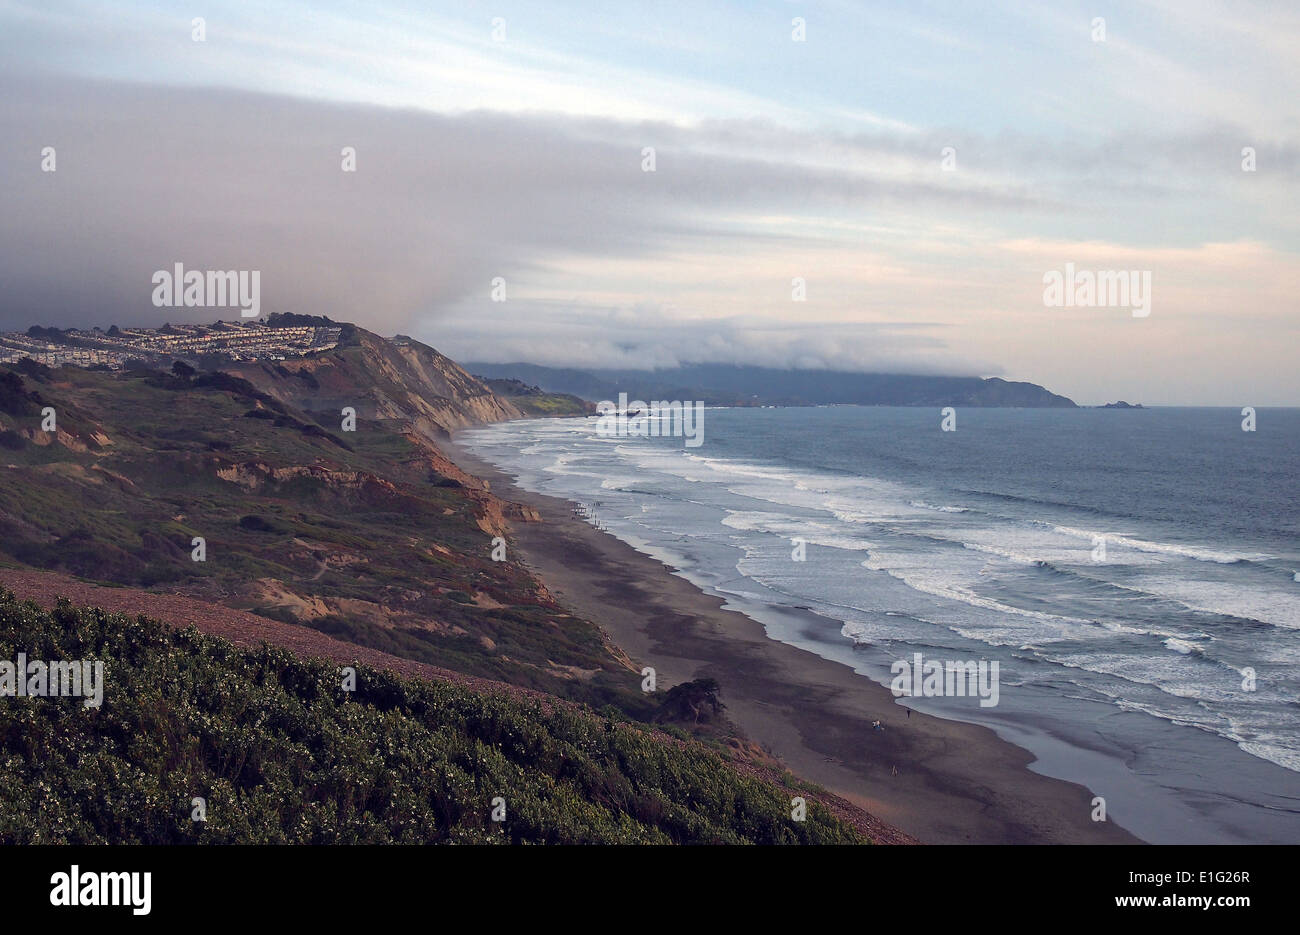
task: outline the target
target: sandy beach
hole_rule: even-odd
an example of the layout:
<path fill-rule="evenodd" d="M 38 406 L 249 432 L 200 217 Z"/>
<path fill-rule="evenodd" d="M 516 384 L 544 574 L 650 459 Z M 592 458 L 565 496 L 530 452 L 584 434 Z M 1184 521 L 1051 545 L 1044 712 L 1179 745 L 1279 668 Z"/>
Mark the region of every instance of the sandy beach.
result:
<path fill-rule="evenodd" d="M 1091 821 L 1091 793 L 1083 786 L 1042 776 L 1028 769 L 1032 756 L 984 727 L 907 712 L 887 690 L 838 663 L 768 638 L 759 622 L 733 611 L 658 561 L 573 516 L 569 502 L 523 490 L 497 469 L 454 442 L 444 449 L 464 470 L 488 481 L 498 496 L 533 506 L 544 519 L 539 523 L 513 523 L 512 533 L 526 563 L 569 608 L 599 624 L 637 663 L 655 668 L 661 688 L 704 675 L 718 679 L 729 717 L 749 738 L 782 759 L 796 775 L 819 784 L 925 843 L 1141 843 L 1115 823 Z M 871 729 L 877 719 L 885 730 Z"/>

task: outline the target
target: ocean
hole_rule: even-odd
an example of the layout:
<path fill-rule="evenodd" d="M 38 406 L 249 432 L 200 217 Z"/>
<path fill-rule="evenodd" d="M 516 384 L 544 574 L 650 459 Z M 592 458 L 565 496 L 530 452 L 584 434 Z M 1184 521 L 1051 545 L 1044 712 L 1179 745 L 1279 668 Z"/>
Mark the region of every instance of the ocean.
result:
<path fill-rule="evenodd" d="M 531 490 L 583 503 L 592 521 L 763 624 L 769 636 L 853 666 L 863 677 L 890 685 L 892 663 L 914 659 L 999 662 L 998 704 L 982 707 L 976 697 L 907 697 L 916 710 L 986 725 L 1037 756 L 1033 770 L 1082 783 L 1105 800 L 1108 817 L 1151 843 L 1300 841 L 1300 409 L 1260 409 L 1255 431 L 1244 431 L 1238 408 L 958 410 L 956 431 L 942 431 L 939 409 L 843 407 L 707 410 L 698 448 L 672 437 L 604 437 L 593 418 L 518 421 L 468 430 L 457 440 Z"/>

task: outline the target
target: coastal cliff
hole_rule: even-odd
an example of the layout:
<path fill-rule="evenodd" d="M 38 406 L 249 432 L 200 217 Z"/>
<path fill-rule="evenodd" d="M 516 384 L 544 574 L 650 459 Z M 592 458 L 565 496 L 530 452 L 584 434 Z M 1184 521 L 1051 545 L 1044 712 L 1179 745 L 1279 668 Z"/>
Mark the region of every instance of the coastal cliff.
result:
<path fill-rule="evenodd" d="M 309 412 L 339 412 L 347 406 L 354 409 L 358 418 L 405 424 L 428 439 L 445 439 L 457 428 L 523 417 L 520 408 L 495 393 L 447 357 L 431 347 L 411 339 L 389 340 L 360 328 L 350 327 L 345 340 L 334 350 L 297 359 L 236 363 L 222 369 L 243 378 L 279 401 Z"/>

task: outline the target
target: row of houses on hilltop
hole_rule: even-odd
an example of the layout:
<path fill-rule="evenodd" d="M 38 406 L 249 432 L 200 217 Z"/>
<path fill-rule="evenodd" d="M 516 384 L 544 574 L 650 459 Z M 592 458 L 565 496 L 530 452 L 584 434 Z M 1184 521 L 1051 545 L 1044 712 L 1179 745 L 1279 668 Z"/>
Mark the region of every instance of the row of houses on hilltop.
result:
<path fill-rule="evenodd" d="M 208 355 L 221 355 L 236 360 L 281 360 L 329 350 L 338 345 L 343 328 L 332 325 L 298 325 L 279 327 L 256 321 L 219 321 L 212 324 L 167 324 L 160 328 L 61 329 L 36 327 L 24 332 L 0 333 L 0 364 L 30 358 L 53 368 L 69 364 L 86 367 L 100 365 L 118 369 L 132 360 L 155 361 L 166 358 L 198 358 Z"/>

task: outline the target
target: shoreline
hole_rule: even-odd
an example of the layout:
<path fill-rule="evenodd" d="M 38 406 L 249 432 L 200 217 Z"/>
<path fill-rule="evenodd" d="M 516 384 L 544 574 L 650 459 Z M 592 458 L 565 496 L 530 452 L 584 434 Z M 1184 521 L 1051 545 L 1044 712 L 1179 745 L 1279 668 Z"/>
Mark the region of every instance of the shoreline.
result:
<path fill-rule="evenodd" d="M 768 637 L 763 625 L 706 593 L 662 562 L 572 516 L 569 501 L 519 488 L 510 477 L 453 440 L 443 444 L 444 453 L 463 470 L 488 482 L 497 496 L 536 508 L 543 522 L 510 522 L 510 531 L 527 565 L 563 605 L 595 623 L 637 664 L 655 667 L 661 688 L 702 676 L 717 678 L 728 717 L 751 740 L 780 758 L 793 773 L 851 802 L 924 843 L 1027 843 L 1134 844 L 1143 842 L 1111 821 L 1092 822 L 1092 794 L 1084 786 L 1032 772 L 1033 754 L 997 736 L 989 727 L 907 711 L 889 690 L 842 664 Z M 871 728 L 874 720 L 883 722 L 883 732 Z"/>

